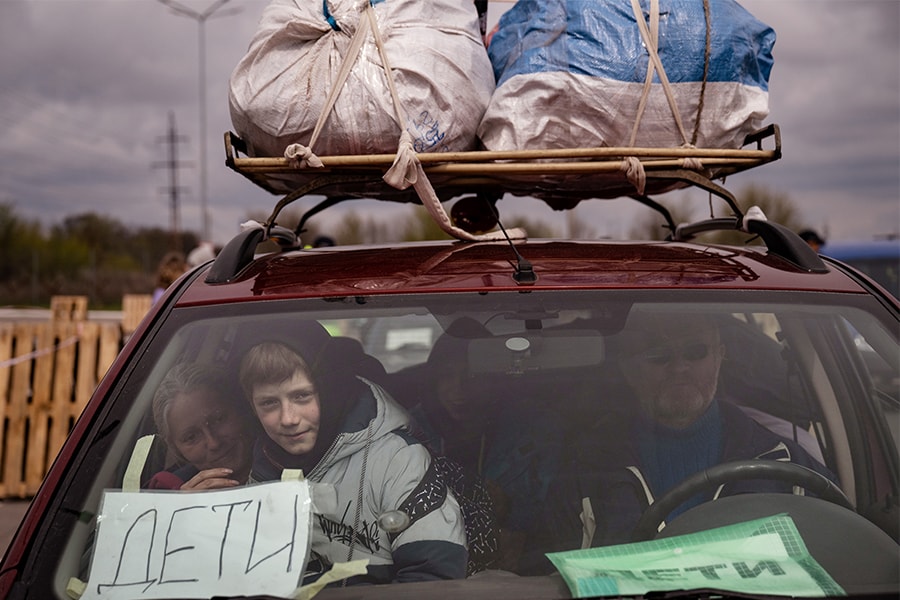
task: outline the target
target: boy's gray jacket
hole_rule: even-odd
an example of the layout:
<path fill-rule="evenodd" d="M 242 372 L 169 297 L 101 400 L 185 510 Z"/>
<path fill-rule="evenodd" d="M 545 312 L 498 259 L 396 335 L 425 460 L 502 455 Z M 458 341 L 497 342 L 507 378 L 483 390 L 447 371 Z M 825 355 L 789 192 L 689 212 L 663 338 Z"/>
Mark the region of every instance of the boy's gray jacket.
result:
<path fill-rule="evenodd" d="M 409 416 L 381 387 L 363 379 L 369 389 L 351 413 L 344 428 L 318 464 L 306 477 L 313 483 L 313 516 L 312 555 L 308 571 L 326 570 L 334 563 L 368 558 L 368 578 L 369 582 L 414 581 L 465 577 L 467 556 L 464 524 L 459 505 L 432 464 L 430 453 L 408 432 Z M 258 457 L 254 457 L 254 472 L 257 476 Z M 385 522 L 401 524 L 393 527 Z"/>

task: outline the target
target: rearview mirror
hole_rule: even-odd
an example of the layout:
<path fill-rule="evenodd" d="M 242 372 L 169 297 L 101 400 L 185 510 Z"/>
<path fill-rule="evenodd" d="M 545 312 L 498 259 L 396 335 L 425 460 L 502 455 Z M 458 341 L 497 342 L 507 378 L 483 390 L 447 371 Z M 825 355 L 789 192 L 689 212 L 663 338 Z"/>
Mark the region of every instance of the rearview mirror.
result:
<path fill-rule="evenodd" d="M 598 366 L 603 362 L 605 354 L 604 340 L 596 331 L 584 330 L 569 330 L 548 332 L 539 331 L 488 338 L 477 338 L 470 341 L 468 355 L 470 373 L 474 375 L 486 374 L 524 375 L 530 373 L 586 367 Z"/>

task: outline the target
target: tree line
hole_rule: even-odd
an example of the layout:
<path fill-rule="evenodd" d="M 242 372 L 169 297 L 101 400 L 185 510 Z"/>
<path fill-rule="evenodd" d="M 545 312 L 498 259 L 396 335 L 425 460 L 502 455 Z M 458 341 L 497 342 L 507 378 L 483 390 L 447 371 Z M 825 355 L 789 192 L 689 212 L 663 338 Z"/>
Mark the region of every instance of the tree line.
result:
<path fill-rule="evenodd" d="M 47 227 L 37 221 L 24 218 L 17 213 L 13 204 L 0 204 L 0 306 L 48 306 L 52 295 L 82 295 L 88 297 L 92 309 L 119 308 L 124 293 L 152 293 L 157 265 L 165 254 L 171 250 L 188 251 L 198 244 L 196 233 L 186 232 L 174 236 L 168 230 L 157 227 L 129 227 L 110 217 L 90 212 L 67 217 L 60 223 Z"/>

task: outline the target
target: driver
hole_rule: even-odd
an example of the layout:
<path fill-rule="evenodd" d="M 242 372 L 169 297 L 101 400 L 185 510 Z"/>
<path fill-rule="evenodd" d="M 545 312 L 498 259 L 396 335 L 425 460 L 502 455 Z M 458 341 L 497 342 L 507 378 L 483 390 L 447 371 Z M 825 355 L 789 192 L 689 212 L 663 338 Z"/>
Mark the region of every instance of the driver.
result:
<path fill-rule="evenodd" d="M 543 534 L 544 550 L 566 550 L 629 542 L 636 522 L 651 503 L 689 476 L 720 463 L 750 459 L 788 461 L 808 467 L 833 480 L 834 476 L 796 443 L 769 431 L 717 393 L 718 375 L 726 353 L 714 321 L 708 316 L 638 312 L 633 311 L 623 332 L 618 337 L 620 369 L 631 397 L 600 418 L 576 443 L 574 458 L 555 484 L 554 505 L 547 507 L 547 531 Z M 741 481 L 692 497 L 665 518 L 670 520 L 687 509 L 720 496 L 748 492 L 792 492 L 790 484 L 773 481 Z"/>

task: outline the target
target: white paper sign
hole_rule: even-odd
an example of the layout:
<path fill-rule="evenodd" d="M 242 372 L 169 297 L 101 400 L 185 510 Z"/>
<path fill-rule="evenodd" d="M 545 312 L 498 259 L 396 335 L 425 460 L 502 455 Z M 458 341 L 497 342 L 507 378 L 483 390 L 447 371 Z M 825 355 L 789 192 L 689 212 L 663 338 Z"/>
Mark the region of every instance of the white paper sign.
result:
<path fill-rule="evenodd" d="M 208 598 L 213 596 L 268 595 L 288 597 L 298 587 L 308 555 L 311 523 L 309 486 L 307 481 L 280 481 L 264 484 L 206 492 L 137 492 L 105 491 L 89 577 L 83 599 L 153 598 Z"/>

